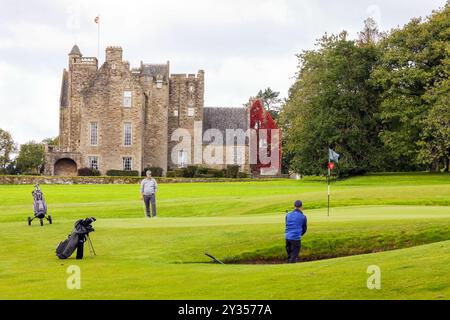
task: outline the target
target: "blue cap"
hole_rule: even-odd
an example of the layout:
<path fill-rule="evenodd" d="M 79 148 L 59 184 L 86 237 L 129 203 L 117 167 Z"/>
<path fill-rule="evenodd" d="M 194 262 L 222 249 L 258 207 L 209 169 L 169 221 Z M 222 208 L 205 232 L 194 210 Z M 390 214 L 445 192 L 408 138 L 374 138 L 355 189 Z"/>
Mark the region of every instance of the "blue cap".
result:
<path fill-rule="evenodd" d="M 300 200 L 296 200 L 294 204 L 294 206 L 298 208 L 302 207 L 302 201 Z"/>

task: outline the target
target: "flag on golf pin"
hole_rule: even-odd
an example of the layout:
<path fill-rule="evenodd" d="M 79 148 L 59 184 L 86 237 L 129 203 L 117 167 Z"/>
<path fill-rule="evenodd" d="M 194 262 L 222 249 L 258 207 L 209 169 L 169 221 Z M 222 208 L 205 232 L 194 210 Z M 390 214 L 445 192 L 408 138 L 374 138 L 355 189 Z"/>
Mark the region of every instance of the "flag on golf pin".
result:
<path fill-rule="evenodd" d="M 335 169 L 334 168 L 334 163 L 330 161 L 328 164 L 328 168 L 331 170 Z"/>

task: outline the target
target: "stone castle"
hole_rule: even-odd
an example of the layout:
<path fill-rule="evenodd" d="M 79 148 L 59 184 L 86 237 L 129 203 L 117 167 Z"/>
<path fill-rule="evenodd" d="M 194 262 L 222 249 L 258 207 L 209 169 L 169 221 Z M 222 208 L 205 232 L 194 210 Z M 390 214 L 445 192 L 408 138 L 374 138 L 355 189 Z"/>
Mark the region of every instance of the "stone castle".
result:
<path fill-rule="evenodd" d="M 140 171 L 147 167 L 161 167 L 165 174 L 167 170 L 193 163 L 193 155 L 181 152 L 177 158 L 171 157 L 171 149 L 177 143 L 170 140 L 172 133 L 178 128 L 183 128 L 193 134 L 194 124 L 200 122 L 202 132 L 210 128 L 215 128 L 224 132 L 227 128 L 247 130 L 249 125 L 249 113 L 247 108 L 204 108 L 204 71 L 200 70 L 195 74 L 170 74 L 170 64 L 151 64 L 141 63 L 138 68 L 130 68 L 130 64 L 123 60 L 121 47 L 106 47 L 105 62 L 99 67 L 97 58 L 84 56 L 76 44 L 69 53 L 68 69 L 63 71 L 60 101 L 59 146 L 46 148 L 45 163 L 45 175 L 77 175 L 77 170 L 84 167 L 97 168 L 104 175 L 108 169 Z M 242 171 L 249 172 L 247 141 L 246 144 L 246 155 L 241 166 Z"/>

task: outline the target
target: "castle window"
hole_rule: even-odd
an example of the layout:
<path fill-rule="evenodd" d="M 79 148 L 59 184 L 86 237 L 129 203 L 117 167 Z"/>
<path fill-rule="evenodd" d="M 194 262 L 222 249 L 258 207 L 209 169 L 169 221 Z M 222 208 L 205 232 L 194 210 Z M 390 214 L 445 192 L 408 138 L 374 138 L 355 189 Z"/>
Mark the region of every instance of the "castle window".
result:
<path fill-rule="evenodd" d="M 132 157 L 124 157 L 122 158 L 123 162 L 123 170 L 126 171 L 131 171 L 132 169 Z"/>
<path fill-rule="evenodd" d="M 186 167 L 187 163 L 187 152 L 183 150 L 180 150 L 178 153 L 178 166 L 181 168 Z"/>
<path fill-rule="evenodd" d="M 178 110 L 174 110 L 174 111 L 173 115 L 177 117 L 178 117 Z"/>
<path fill-rule="evenodd" d="M 127 146 L 131 146 L 132 144 L 132 124 L 128 122 L 124 123 L 124 145 Z"/>
<path fill-rule="evenodd" d="M 130 108 L 132 104 L 132 92 L 130 91 L 124 91 L 123 94 L 123 107 Z"/>
<path fill-rule="evenodd" d="M 188 109 L 188 115 L 189 117 L 193 117 L 195 113 L 195 109 L 191 107 L 189 108 Z"/>
<path fill-rule="evenodd" d="M 160 79 L 159 78 L 156 82 L 156 87 L 159 89 L 161 89 L 163 84 L 163 81 Z"/>
<path fill-rule="evenodd" d="M 93 146 L 98 146 L 98 126 L 97 122 L 91 122 L 90 125 L 90 145 Z"/>
<path fill-rule="evenodd" d="M 88 159 L 88 164 L 89 168 L 98 170 L 98 157 L 96 156 L 89 156 Z"/>

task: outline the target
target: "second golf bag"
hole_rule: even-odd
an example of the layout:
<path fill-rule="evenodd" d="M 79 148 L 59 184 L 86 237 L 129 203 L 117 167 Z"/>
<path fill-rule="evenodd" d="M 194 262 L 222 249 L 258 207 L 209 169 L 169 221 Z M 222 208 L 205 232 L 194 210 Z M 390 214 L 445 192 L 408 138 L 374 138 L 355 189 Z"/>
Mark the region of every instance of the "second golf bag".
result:
<path fill-rule="evenodd" d="M 95 252 L 91 241 L 89 237 L 90 232 L 95 231 L 91 224 L 97 220 L 93 217 L 89 217 L 89 218 L 77 220 L 74 225 L 74 229 L 67 239 L 61 242 L 56 249 L 56 255 L 61 259 L 67 259 L 72 255 L 75 250 L 77 250 L 76 259 L 83 259 L 84 246 L 84 242 L 88 241 L 90 250 L 92 250 L 95 256 Z"/>

